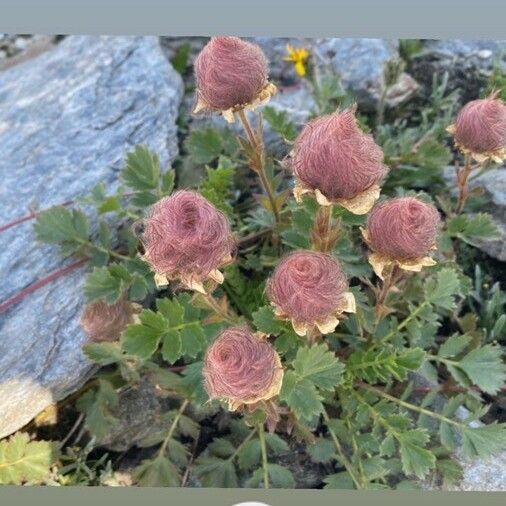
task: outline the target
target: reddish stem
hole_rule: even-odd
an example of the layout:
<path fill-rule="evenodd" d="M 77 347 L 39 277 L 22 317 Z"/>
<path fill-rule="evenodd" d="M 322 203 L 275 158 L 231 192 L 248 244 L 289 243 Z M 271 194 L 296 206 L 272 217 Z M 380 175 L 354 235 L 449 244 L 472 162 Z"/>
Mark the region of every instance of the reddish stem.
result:
<path fill-rule="evenodd" d="M 75 262 L 51 273 L 28 286 L 5 301 L 0 304 L 0 314 L 8 310 L 12 306 L 18 303 L 26 297 L 40 288 L 57 279 L 79 268 L 88 262 L 90 258 L 82 258 Z"/>

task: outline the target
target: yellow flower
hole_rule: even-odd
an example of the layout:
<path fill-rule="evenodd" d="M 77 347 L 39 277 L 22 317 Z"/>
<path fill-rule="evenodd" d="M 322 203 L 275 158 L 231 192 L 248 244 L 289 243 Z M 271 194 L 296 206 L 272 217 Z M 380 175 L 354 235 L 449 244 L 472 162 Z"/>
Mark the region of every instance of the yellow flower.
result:
<path fill-rule="evenodd" d="M 306 74 L 306 70 L 305 63 L 309 56 L 309 51 L 305 48 L 295 48 L 288 43 L 286 47 L 287 51 L 287 55 L 283 60 L 288 61 L 293 62 L 296 73 L 303 78 Z"/>

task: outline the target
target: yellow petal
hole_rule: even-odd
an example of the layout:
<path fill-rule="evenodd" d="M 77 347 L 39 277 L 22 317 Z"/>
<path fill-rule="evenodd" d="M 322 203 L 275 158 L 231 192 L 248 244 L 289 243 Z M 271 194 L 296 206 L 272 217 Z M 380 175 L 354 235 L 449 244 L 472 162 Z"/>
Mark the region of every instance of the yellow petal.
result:
<path fill-rule="evenodd" d="M 393 260 L 381 254 L 377 253 L 372 253 L 368 256 L 368 260 L 374 271 L 379 278 L 383 280 L 383 272 L 385 268 L 393 263 Z"/>
<path fill-rule="evenodd" d="M 359 228 L 363 238 L 367 245 L 368 244 L 370 243 L 370 236 L 368 230 L 360 226 Z"/>
<path fill-rule="evenodd" d="M 293 191 L 293 193 L 294 197 L 297 203 L 301 203 L 303 199 L 302 198 L 303 195 L 309 193 L 311 190 L 303 185 L 297 180 L 296 179 Z"/>
<path fill-rule="evenodd" d="M 329 316 L 326 320 L 318 322 L 314 322 L 320 332 L 325 335 L 333 332 L 339 323 L 339 321 L 336 317 L 332 316 Z"/>
<path fill-rule="evenodd" d="M 354 214 L 359 215 L 367 214 L 374 205 L 376 201 L 379 197 L 381 189 L 378 185 L 374 185 L 369 188 L 355 197 L 351 199 L 338 199 L 336 202 L 349 211 Z"/>
<path fill-rule="evenodd" d="M 194 107 L 192 112 L 193 114 L 197 114 L 208 109 L 208 107 L 205 101 L 204 101 L 199 97 L 198 96 L 197 102 Z"/>
<path fill-rule="evenodd" d="M 404 270 L 414 272 L 420 272 L 423 267 L 429 267 L 437 264 L 437 262 L 430 257 L 426 256 L 417 259 L 400 261 L 398 259 L 396 262 L 399 267 Z"/>
<path fill-rule="evenodd" d="M 154 275 L 154 279 L 155 285 L 158 289 L 169 285 L 169 282 L 166 276 L 156 273 Z"/>
<path fill-rule="evenodd" d="M 207 293 L 206 292 L 202 283 L 202 281 L 194 279 L 191 277 L 181 277 L 181 281 L 184 286 L 190 290 L 193 290 L 197 292 L 201 293 L 205 295 Z"/>
<path fill-rule="evenodd" d="M 453 124 L 449 125 L 446 129 L 446 131 L 452 135 L 454 134 L 456 130 L 455 128 L 455 124 Z"/>
<path fill-rule="evenodd" d="M 297 61 L 294 66 L 296 72 L 300 77 L 304 77 L 306 73 L 306 70 L 303 62 L 301 61 Z"/>
<path fill-rule="evenodd" d="M 356 313 L 356 301 L 354 296 L 352 292 L 346 292 L 344 294 L 343 292 L 338 308 L 340 313 L 341 312 Z"/>
<path fill-rule="evenodd" d="M 324 206 L 330 206 L 332 203 L 321 193 L 319 189 L 316 189 L 314 192 L 316 199 L 319 205 Z"/>
<path fill-rule="evenodd" d="M 302 337 L 306 335 L 307 333 L 307 324 L 303 322 L 292 320 L 292 325 L 294 330 L 296 334 Z"/>
<path fill-rule="evenodd" d="M 222 284 L 224 281 L 224 277 L 222 273 L 217 269 L 215 269 L 208 274 L 209 278 L 215 281 L 219 284 Z"/>

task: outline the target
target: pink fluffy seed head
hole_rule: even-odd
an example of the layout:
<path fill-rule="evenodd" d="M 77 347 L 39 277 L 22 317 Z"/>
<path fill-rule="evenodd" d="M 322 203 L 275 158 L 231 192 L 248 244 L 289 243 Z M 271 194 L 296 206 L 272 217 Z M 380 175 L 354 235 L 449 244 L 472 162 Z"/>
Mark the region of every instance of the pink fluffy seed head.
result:
<path fill-rule="evenodd" d="M 284 257 L 276 268 L 267 285 L 267 297 L 289 317 L 296 320 L 311 324 L 326 318 L 334 313 L 344 292 L 349 288 L 346 276 L 337 260 L 328 254 L 310 251 L 296 251 Z"/>
<path fill-rule="evenodd" d="M 212 271 L 222 266 L 235 252 L 236 243 L 227 218 L 208 201 L 196 192 L 183 190 L 162 199 L 153 206 L 148 217 L 145 222 L 143 241 L 145 248 L 145 258 L 156 274 L 171 276 L 185 275 L 198 279 L 203 279 Z"/>
<path fill-rule="evenodd" d="M 195 62 L 194 68 L 196 77 L 198 93 L 201 99 L 213 110 L 227 110 L 235 106 L 252 102 L 268 82 L 268 62 L 261 48 L 257 45 L 242 40 L 236 37 L 221 36 L 212 38 L 199 54 Z"/>
<path fill-rule="evenodd" d="M 506 148 L 506 106 L 504 102 L 497 98 L 486 98 L 472 101 L 468 103 L 462 108 L 457 117 L 455 124 L 455 138 L 458 143 L 465 148 L 477 154 L 487 153 Z"/>
<path fill-rule="evenodd" d="M 91 342 L 96 342 L 115 341 L 119 340 L 121 333 L 127 325 L 133 322 L 133 318 L 134 311 L 131 303 L 125 299 L 121 299 L 117 303 L 110 305 L 100 299 L 87 305 L 84 310 L 80 320 L 81 326 Z"/>
<path fill-rule="evenodd" d="M 391 199 L 376 205 L 373 209 L 368 219 L 367 228 L 371 248 L 376 252 L 398 259 L 413 259 L 426 256 L 434 246 L 440 222 L 439 214 L 436 208 L 413 197 L 403 197 Z"/>
<path fill-rule="evenodd" d="M 318 189 L 328 200 L 345 199 L 351 199 L 372 186 L 379 183 L 388 171 L 388 167 L 383 164 L 383 152 L 370 135 L 363 132 L 358 126 L 353 110 L 347 110 L 318 118 L 309 123 L 304 127 L 295 144 L 293 160 L 293 169 L 298 179 L 307 187 L 314 190 Z"/>
<path fill-rule="evenodd" d="M 270 343 L 258 339 L 248 328 L 238 327 L 232 327 L 221 332 L 207 350 L 204 360 L 203 374 L 205 388 L 211 398 L 224 399 L 239 402 L 250 403 L 261 399 L 266 400 L 265 396 L 269 393 L 280 379 L 280 363 L 278 355 Z"/>

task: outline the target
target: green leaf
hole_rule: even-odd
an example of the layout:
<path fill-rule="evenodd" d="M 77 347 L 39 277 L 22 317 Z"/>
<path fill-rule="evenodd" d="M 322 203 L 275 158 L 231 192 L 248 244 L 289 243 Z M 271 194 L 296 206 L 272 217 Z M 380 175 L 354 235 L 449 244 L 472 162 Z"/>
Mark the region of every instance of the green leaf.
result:
<path fill-rule="evenodd" d="M 111 410 L 117 408 L 119 401 L 119 397 L 111 383 L 100 379 L 97 391 L 89 390 L 78 399 L 77 408 L 86 415 L 86 426 L 91 433 L 99 440 L 104 439 L 118 422 L 117 418 L 113 415 Z"/>
<path fill-rule="evenodd" d="M 144 310 L 139 316 L 141 324 L 133 324 L 128 326 L 123 332 L 121 338 L 121 344 L 123 349 L 129 354 L 134 355 L 144 360 L 149 358 L 157 349 L 162 337 L 168 330 L 165 325 L 165 321 L 162 315 L 151 310 Z"/>
<path fill-rule="evenodd" d="M 107 304 L 113 304 L 117 302 L 123 294 L 127 284 L 122 277 L 115 275 L 114 271 L 109 267 L 95 267 L 91 273 L 87 276 L 84 287 L 84 291 L 87 301 L 91 302 L 98 299 L 104 299 Z"/>
<path fill-rule="evenodd" d="M 342 377 L 345 367 L 332 352 L 330 352 L 324 343 L 319 345 L 315 345 L 310 348 L 306 347 L 300 348 L 293 363 L 294 370 L 298 377 L 302 379 L 307 379 L 321 389 L 331 391 L 342 381 Z"/>
<path fill-rule="evenodd" d="M 284 139 L 288 141 L 294 141 L 297 135 L 297 129 L 295 124 L 290 119 L 287 112 L 282 110 L 277 111 L 274 107 L 268 106 L 263 109 L 263 116 L 273 131 L 278 134 Z"/>
<path fill-rule="evenodd" d="M 208 451 L 213 455 L 220 458 L 227 458 L 233 455 L 235 451 L 235 447 L 233 445 L 228 439 L 222 438 L 215 438 L 207 447 Z"/>
<path fill-rule="evenodd" d="M 173 190 L 175 185 L 175 170 L 168 170 L 162 175 L 161 186 L 161 190 L 164 195 L 170 194 Z"/>
<path fill-rule="evenodd" d="M 355 489 L 354 484 L 352 479 L 348 472 L 344 471 L 338 473 L 332 474 L 326 477 L 324 481 L 326 484 L 324 488 L 327 489 Z"/>
<path fill-rule="evenodd" d="M 252 314 L 253 322 L 257 330 L 264 333 L 272 336 L 276 336 L 283 332 L 285 327 L 283 323 L 275 318 L 273 308 L 272 306 L 263 306 L 256 311 Z"/>
<path fill-rule="evenodd" d="M 448 310 L 453 308 L 455 303 L 455 296 L 460 294 L 461 290 L 459 278 L 457 272 L 450 268 L 443 268 L 437 272 L 436 277 L 429 278 L 425 283 L 425 296 L 427 301 L 436 306 Z"/>
<path fill-rule="evenodd" d="M 429 440 L 428 434 L 423 429 L 414 429 L 401 434 L 397 434 L 396 437 L 398 439 L 403 472 L 407 475 L 414 475 L 422 479 L 435 467 L 436 459 L 434 454 L 425 447 Z"/>
<path fill-rule="evenodd" d="M 159 455 L 152 460 L 145 460 L 134 470 L 133 477 L 134 481 L 140 486 L 155 487 L 167 486 L 170 487 L 176 487 L 180 485 L 180 476 L 177 467 L 167 458 L 161 455 Z"/>
<path fill-rule="evenodd" d="M 218 131 L 215 128 L 210 127 L 191 131 L 186 142 L 186 146 L 192 160 L 197 164 L 206 164 L 210 163 L 218 157 L 223 150 L 223 146 L 222 139 Z"/>
<path fill-rule="evenodd" d="M 419 145 L 411 161 L 415 165 L 425 168 L 425 169 L 440 170 L 451 162 L 452 154 L 448 148 L 433 138 L 428 140 Z"/>
<path fill-rule="evenodd" d="M 323 438 L 317 438 L 314 444 L 308 446 L 307 450 L 309 455 L 314 462 L 321 463 L 327 463 L 334 459 L 336 450 L 333 442 L 327 439 Z"/>
<path fill-rule="evenodd" d="M 51 441 L 30 441 L 29 435 L 25 433 L 19 432 L 6 439 L 0 441 L 0 484 L 7 485 L 37 484 L 42 483 L 48 478 L 56 456 L 56 446 Z"/>
<path fill-rule="evenodd" d="M 191 358 L 195 358 L 204 348 L 207 342 L 205 336 L 203 327 L 198 323 L 192 323 L 194 324 L 189 324 L 183 328 L 181 332 L 182 350 L 183 354 Z"/>
<path fill-rule="evenodd" d="M 465 458 L 479 457 L 484 458 L 497 454 L 497 452 L 503 451 L 506 446 L 506 423 L 495 423 L 486 426 L 478 427 L 466 427 L 461 430 L 462 438 L 462 446 Z"/>
<path fill-rule="evenodd" d="M 174 56 L 170 60 L 173 67 L 179 74 L 184 74 L 188 66 L 189 59 L 191 46 L 190 43 L 185 43 L 178 47 Z"/>
<path fill-rule="evenodd" d="M 154 190 L 158 188 L 160 175 L 160 165 L 158 156 L 150 151 L 146 146 L 139 145 L 134 148 L 134 151 L 128 153 L 126 159 L 126 166 L 122 172 L 121 177 L 123 181 L 128 187 L 138 191 Z"/>
<path fill-rule="evenodd" d="M 181 357 L 182 349 L 181 335 L 179 331 L 175 330 L 171 330 L 164 333 L 163 337 L 162 348 L 162 354 L 163 358 L 171 364 L 175 362 Z"/>
<path fill-rule="evenodd" d="M 274 453 L 276 454 L 290 451 L 289 447 L 286 441 L 285 441 L 274 433 L 265 433 L 264 435 L 266 442 L 267 447 Z"/>
<path fill-rule="evenodd" d="M 483 213 L 471 214 L 473 215 L 465 214 L 459 215 L 452 218 L 447 222 L 447 229 L 450 236 L 455 237 L 470 243 L 473 244 L 476 239 L 490 240 L 498 237 L 499 233 L 498 229 L 490 214 Z"/>
<path fill-rule="evenodd" d="M 258 439 L 252 439 L 243 445 L 238 454 L 238 464 L 241 469 L 246 470 L 251 469 L 259 465 L 261 458 L 261 447 L 260 443 Z"/>
<path fill-rule="evenodd" d="M 103 366 L 118 362 L 122 360 L 123 356 L 121 349 L 117 343 L 105 342 L 100 343 L 87 343 L 82 348 L 85 355 L 92 361 Z"/>
<path fill-rule="evenodd" d="M 490 344 L 473 350 L 462 358 L 456 366 L 463 370 L 470 379 L 476 385 L 482 390 L 490 394 L 495 394 L 504 386 L 506 379 L 506 365 L 502 359 L 502 349 L 498 346 Z"/>
<path fill-rule="evenodd" d="M 291 409 L 293 410 L 297 417 L 302 418 L 308 421 L 312 420 L 315 416 L 319 415 L 323 410 L 323 406 L 321 402 L 322 398 L 318 393 L 314 384 L 306 379 L 301 379 L 292 371 L 287 371 L 284 375 L 282 388 L 280 394 L 280 399 L 286 402 Z"/>
<path fill-rule="evenodd" d="M 468 347 L 472 340 L 472 337 L 467 335 L 453 335 L 448 338 L 440 347 L 438 352 L 438 356 L 444 358 L 449 358 L 454 357 L 460 354 Z"/>
<path fill-rule="evenodd" d="M 233 462 L 230 460 L 224 460 L 214 457 L 200 457 L 196 462 L 194 469 L 195 473 L 202 483 L 204 487 L 232 488 L 236 488 L 239 486 L 236 471 Z"/>
<path fill-rule="evenodd" d="M 34 227 L 37 239 L 43 242 L 61 244 L 69 248 L 71 252 L 82 246 L 82 241 L 88 242 L 90 233 L 88 221 L 85 215 L 80 210 L 74 209 L 70 210 L 62 206 L 55 206 L 43 211 L 37 215 Z"/>
<path fill-rule="evenodd" d="M 291 489 L 295 488 L 295 480 L 290 470 L 280 465 L 276 464 L 268 463 L 268 472 L 271 484 L 273 488 L 282 488 Z"/>
<path fill-rule="evenodd" d="M 233 210 L 228 201 L 231 199 L 235 172 L 235 168 L 230 160 L 222 156 L 219 160 L 219 165 L 213 169 L 206 167 L 206 177 L 201 183 L 199 187 L 199 193 L 204 197 L 229 216 L 233 215 Z"/>

